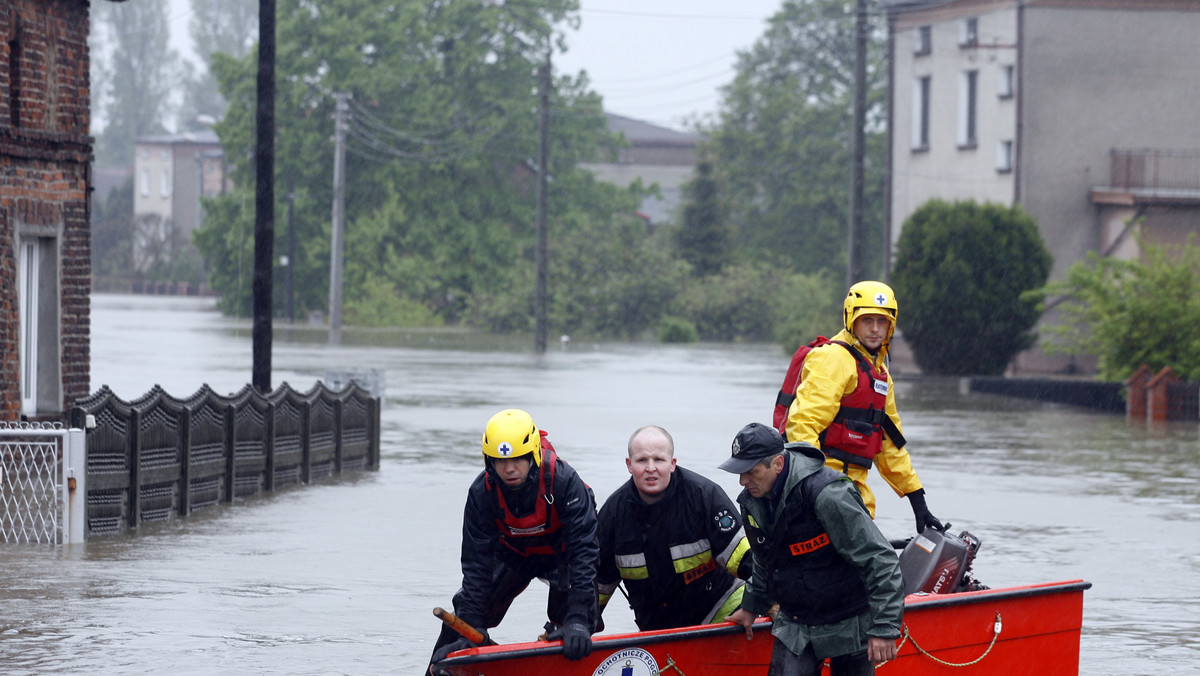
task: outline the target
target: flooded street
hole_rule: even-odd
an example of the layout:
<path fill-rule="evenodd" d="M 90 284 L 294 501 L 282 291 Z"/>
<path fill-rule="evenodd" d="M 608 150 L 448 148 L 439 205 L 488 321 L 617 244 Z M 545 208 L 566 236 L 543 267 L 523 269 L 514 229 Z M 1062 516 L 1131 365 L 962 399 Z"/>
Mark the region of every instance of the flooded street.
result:
<path fill-rule="evenodd" d="M 348 332 L 335 347 L 322 330 L 275 323 L 272 381 L 306 392 L 328 370 L 377 369 L 385 375 L 381 470 L 206 510 L 185 520 L 145 526 L 135 535 L 94 539 L 74 549 L 0 545 L 0 674 L 420 674 L 439 628 L 431 608 L 447 606 L 458 585 L 461 518 L 466 487 L 482 467 L 479 442 L 486 419 L 502 408 L 525 408 L 602 500 L 629 477 L 623 462 L 627 436 L 640 424 L 658 423 L 675 435 L 678 463 L 715 480 L 736 496 L 737 477 L 717 470 L 736 431 L 748 421 L 767 421 L 788 359 L 775 345 L 698 346 L 555 344 L 539 367 L 527 345 L 494 346 L 457 332 Z M 960 394 L 957 382 L 917 378 L 896 384 L 905 433 L 933 513 L 983 540 L 973 571 L 989 587 L 1082 578 L 1094 584 L 1085 596 L 1080 674 L 1200 674 L 1200 430 L 1194 422 L 1147 428 L 1115 416 L 997 396 Z M 251 379 L 250 322 L 221 318 L 206 299 L 98 295 L 93 298 L 91 390 L 106 385 L 128 402 L 157 384 L 182 399 L 206 383 L 222 394 L 238 391 Z M 500 642 L 534 639 L 544 622 L 545 591 L 535 582 L 491 636 Z M 872 474 L 880 527 L 889 538 L 908 537 L 913 529 L 911 509 Z M 616 600 L 604 615 L 609 631 L 633 630 L 632 612 Z"/>

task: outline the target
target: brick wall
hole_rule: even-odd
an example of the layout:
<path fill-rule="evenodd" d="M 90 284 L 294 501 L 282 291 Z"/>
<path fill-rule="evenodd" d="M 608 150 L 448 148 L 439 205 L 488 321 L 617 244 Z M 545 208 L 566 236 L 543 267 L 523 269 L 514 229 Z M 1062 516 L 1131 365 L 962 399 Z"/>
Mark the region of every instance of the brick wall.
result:
<path fill-rule="evenodd" d="M 89 393 L 90 346 L 90 269 L 89 196 L 92 140 L 88 135 L 89 109 L 88 0 L 8 0 L 0 5 L 0 421 L 20 418 L 17 270 L 15 243 L 23 233 L 51 237 L 57 242 L 61 379 L 61 411 L 38 411 L 38 417 L 53 418 Z"/>

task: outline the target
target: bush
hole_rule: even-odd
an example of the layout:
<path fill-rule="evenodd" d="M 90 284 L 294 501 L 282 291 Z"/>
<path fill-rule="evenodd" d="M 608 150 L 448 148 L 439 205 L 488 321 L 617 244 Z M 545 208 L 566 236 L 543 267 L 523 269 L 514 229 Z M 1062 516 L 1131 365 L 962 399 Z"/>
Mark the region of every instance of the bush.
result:
<path fill-rule="evenodd" d="M 702 278 L 693 278 L 677 299 L 678 313 L 691 321 L 696 327 L 701 339 L 715 341 L 732 341 L 737 340 L 762 341 L 773 338 L 776 315 L 773 309 L 779 301 L 776 273 L 770 266 L 740 264 L 726 267 L 720 273 Z"/>
<path fill-rule="evenodd" d="M 918 364 L 925 373 L 937 375 L 1001 375 L 1016 353 L 1033 345 L 1037 336 L 1031 331 L 1040 316 L 1038 303 L 1025 293 L 1042 287 L 1047 281 L 1052 261 L 1033 220 L 1020 207 L 970 201 L 950 203 L 933 199 L 911 215 L 902 228 L 892 280 L 899 305 L 898 329 L 911 347 Z"/>
<path fill-rule="evenodd" d="M 1145 363 L 1155 372 L 1169 366 L 1179 376 L 1192 382 L 1200 380 L 1200 335 L 1195 328 L 1200 325 L 1200 250 L 1191 239 L 1175 257 L 1160 248 L 1143 244 L 1143 261 L 1130 261 L 1102 258 L 1094 254 L 1070 267 L 1062 281 L 1047 285 L 1041 296 L 1063 296 L 1064 322 L 1047 328 L 1047 333 L 1058 339 L 1046 346 L 1047 351 L 1071 354 L 1093 354 L 1098 356 L 1101 378 L 1122 381 Z"/>
<path fill-rule="evenodd" d="M 792 355 L 799 346 L 806 344 L 819 335 L 831 337 L 842 328 L 842 302 L 846 293 L 840 280 L 835 281 L 832 275 L 819 273 L 810 275 L 795 273 L 786 277 L 780 285 L 780 293 L 774 294 L 777 317 L 775 338 L 788 356 Z"/>
<path fill-rule="evenodd" d="M 369 327 L 418 327 L 441 326 L 442 320 L 428 308 L 418 302 L 400 295 L 386 280 L 376 277 L 368 280 L 363 284 L 363 288 L 346 300 L 344 305 L 345 323 L 352 326 Z"/>
<path fill-rule="evenodd" d="M 660 323 L 658 333 L 659 341 L 665 343 L 695 343 L 698 339 L 698 333 L 695 326 L 686 319 L 675 317 L 664 317 Z"/>

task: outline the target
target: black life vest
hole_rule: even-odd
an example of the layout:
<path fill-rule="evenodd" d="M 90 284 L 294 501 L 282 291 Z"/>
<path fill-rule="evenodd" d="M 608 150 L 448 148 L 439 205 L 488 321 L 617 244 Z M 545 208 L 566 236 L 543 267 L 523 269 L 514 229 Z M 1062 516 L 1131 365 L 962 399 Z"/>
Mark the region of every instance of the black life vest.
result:
<path fill-rule="evenodd" d="M 496 525 L 500 535 L 500 541 L 514 552 L 522 556 L 562 554 L 565 550 L 565 543 L 561 532 L 562 526 L 555 502 L 554 485 L 557 454 L 542 431 L 542 466 L 538 468 L 540 478 L 532 512 L 524 517 L 516 517 L 509 508 L 504 490 L 494 485 L 490 472 L 485 473 L 485 488 L 496 496 L 497 515 Z"/>
<path fill-rule="evenodd" d="M 816 517 L 815 504 L 818 493 L 834 481 L 847 479 L 825 466 L 816 472 L 804 478 L 793 490 L 783 515 L 784 521 L 775 525 L 774 536 L 769 536 L 759 526 L 746 523 L 746 530 L 754 556 L 762 561 L 768 572 L 769 596 L 780 604 L 780 612 L 802 624 L 818 625 L 836 622 L 858 614 L 868 607 L 868 594 L 858 570 L 834 549 L 824 528 Z"/>
<path fill-rule="evenodd" d="M 898 428 L 885 411 L 889 383 L 886 371 L 878 368 L 862 354 L 843 341 L 833 341 L 820 337 L 798 349 L 794 355 L 776 402 L 774 420 L 777 430 L 785 435 L 787 413 L 800 382 L 803 362 L 811 350 L 832 343 L 840 345 L 850 353 L 858 366 L 858 378 L 855 391 L 842 399 L 840 407 L 831 424 L 819 436 L 822 450 L 829 456 L 851 464 L 870 468 L 874 458 L 881 450 L 883 434 L 887 434 L 897 448 L 903 448 L 906 442 Z"/>

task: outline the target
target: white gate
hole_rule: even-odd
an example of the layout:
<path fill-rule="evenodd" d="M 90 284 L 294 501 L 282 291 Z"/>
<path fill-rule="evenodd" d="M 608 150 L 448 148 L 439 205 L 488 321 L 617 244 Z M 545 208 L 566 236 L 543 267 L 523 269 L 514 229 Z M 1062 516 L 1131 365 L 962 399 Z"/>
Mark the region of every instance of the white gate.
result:
<path fill-rule="evenodd" d="M 57 424 L 52 425 L 0 423 L 0 542 L 30 544 L 82 544 L 85 536 L 86 494 L 86 461 L 85 438 L 82 430 L 64 428 Z"/>

